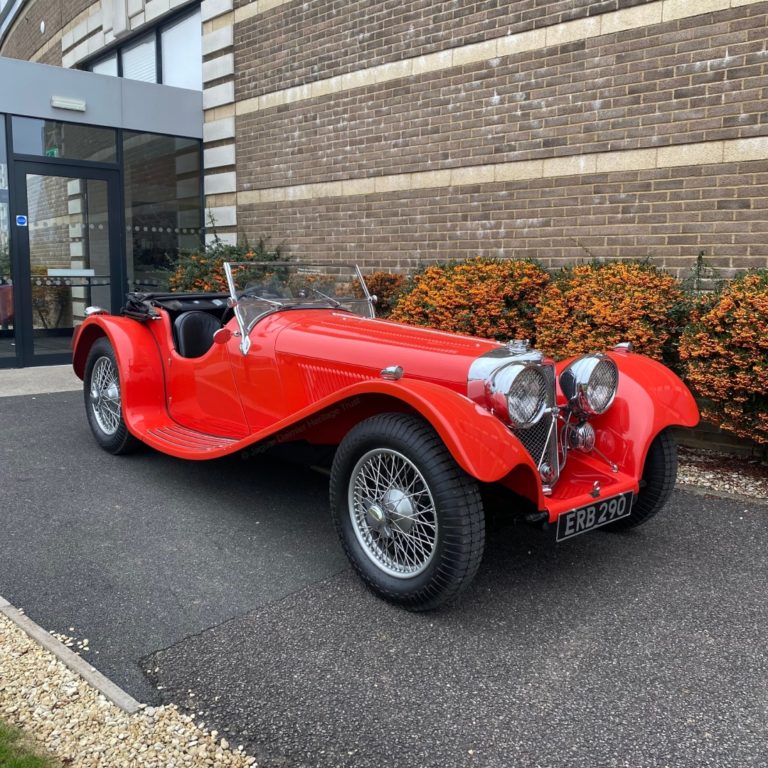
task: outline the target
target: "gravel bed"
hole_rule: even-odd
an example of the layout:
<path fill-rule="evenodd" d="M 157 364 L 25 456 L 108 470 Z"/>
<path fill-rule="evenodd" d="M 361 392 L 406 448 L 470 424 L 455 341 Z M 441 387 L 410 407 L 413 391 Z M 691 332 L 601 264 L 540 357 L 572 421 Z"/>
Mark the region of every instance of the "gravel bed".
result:
<path fill-rule="evenodd" d="M 747 460 L 719 453 L 697 449 L 691 449 L 679 446 L 679 456 L 678 483 L 687 486 L 694 486 L 717 493 L 723 493 L 745 497 L 754 500 L 768 502 L 768 465 L 759 461 Z"/>
<path fill-rule="evenodd" d="M 195 724 L 191 717 L 181 714 L 175 706 L 147 707 L 131 716 L 115 706 L 52 655 L 32 640 L 5 616 L 0 615 L 0 718 L 22 729 L 27 735 L 64 764 L 78 768 L 167 768 L 219 766 L 229 768 L 240 768 L 256 764 L 255 759 L 232 747 L 214 731 L 207 731 Z"/>

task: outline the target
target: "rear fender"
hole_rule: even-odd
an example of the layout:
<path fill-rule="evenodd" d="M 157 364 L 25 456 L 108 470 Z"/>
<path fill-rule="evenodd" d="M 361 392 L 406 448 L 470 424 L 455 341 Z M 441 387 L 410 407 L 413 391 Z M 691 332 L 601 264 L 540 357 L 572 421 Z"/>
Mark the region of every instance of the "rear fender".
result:
<path fill-rule="evenodd" d="M 164 380 L 161 357 L 155 339 L 145 324 L 132 319 L 103 314 L 91 316 L 79 327 L 73 343 L 73 368 L 79 378 L 84 379 L 86 361 L 91 348 L 97 339 L 103 337 L 108 338 L 115 353 L 121 378 L 121 394 L 124 418 L 130 428 L 143 409 L 165 409 Z"/>
<path fill-rule="evenodd" d="M 693 427 L 699 422 L 699 412 L 693 397 L 683 381 L 668 368 L 653 359 L 632 352 L 616 351 L 608 354 L 615 362 L 619 370 L 619 387 L 613 404 L 605 414 L 591 420 L 597 434 L 597 447 L 621 467 L 622 471 L 640 476 L 650 444 L 661 431 L 672 426 Z"/>

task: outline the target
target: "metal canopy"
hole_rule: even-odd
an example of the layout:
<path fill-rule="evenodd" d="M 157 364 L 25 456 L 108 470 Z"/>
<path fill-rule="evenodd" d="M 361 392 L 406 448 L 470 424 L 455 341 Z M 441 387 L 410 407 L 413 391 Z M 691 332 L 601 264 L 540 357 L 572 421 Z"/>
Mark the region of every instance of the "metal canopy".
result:
<path fill-rule="evenodd" d="M 201 139 L 203 135 L 203 113 L 201 92 L 47 65 L 0 57 L 0 113 L 132 130 Z M 52 103 L 67 104 L 70 108 L 55 107 Z"/>

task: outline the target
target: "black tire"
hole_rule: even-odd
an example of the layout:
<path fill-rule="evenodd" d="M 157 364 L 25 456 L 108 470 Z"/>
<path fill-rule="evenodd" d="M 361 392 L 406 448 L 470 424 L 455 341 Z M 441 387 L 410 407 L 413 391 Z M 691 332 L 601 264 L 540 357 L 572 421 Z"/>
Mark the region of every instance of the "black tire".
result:
<path fill-rule="evenodd" d="M 660 433 L 650 445 L 640 484 L 640 491 L 634 501 L 630 515 L 603 527 L 607 531 L 623 531 L 643 524 L 655 515 L 667 502 L 675 485 L 678 465 L 677 445 L 669 430 Z"/>
<path fill-rule="evenodd" d="M 118 455 L 130 453 L 140 446 L 140 442 L 129 432 L 123 417 L 119 368 L 114 351 L 108 339 L 103 337 L 96 340 L 90 349 L 86 363 L 84 379 L 84 397 L 86 414 L 91 431 L 100 447 L 111 454 Z"/>
<path fill-rule="evenodd" d="M 485 536 L 485 519 L 477 482 L 460 468 L 433 429 L 423 420 L 409 415 L 390 413 L 369 418 L 352 429 L 339 446 L 332 465 L 330 485 L 331 510 L 335 526 L 350 562 L 363 581 L 374 593 L 388 601 L 413 611 L 433 610 L 456 596 L 473 580 L 482 559 Z M 385 477 L 388 466 L 399 474 Z M 374 475 L 375 462 L 383 472 Z"/>

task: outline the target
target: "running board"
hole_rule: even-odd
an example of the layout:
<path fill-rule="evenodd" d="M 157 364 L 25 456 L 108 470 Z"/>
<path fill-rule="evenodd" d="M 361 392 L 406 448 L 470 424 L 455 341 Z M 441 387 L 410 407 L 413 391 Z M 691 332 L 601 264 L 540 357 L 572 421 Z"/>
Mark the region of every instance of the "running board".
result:
<path fill-rule="evenodd" d="M 208 459 L 234 452 L 242 441 L 238 439 L 208 434 L 184 427 L 173 422 L 167 422 L 161 425 L 153 426 L 137 436 L 144 442 L 154 448 L 168 454 L 187 459 Z"/>

